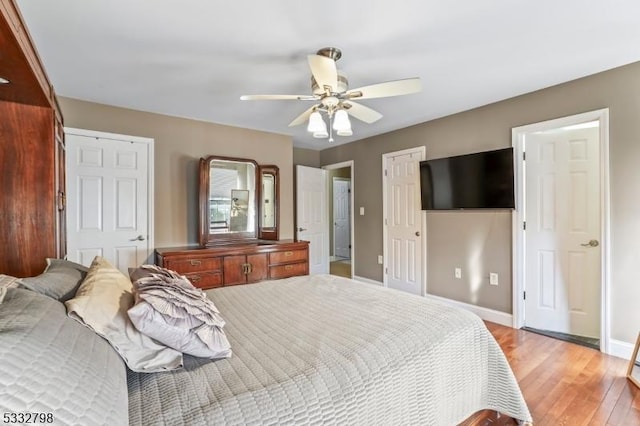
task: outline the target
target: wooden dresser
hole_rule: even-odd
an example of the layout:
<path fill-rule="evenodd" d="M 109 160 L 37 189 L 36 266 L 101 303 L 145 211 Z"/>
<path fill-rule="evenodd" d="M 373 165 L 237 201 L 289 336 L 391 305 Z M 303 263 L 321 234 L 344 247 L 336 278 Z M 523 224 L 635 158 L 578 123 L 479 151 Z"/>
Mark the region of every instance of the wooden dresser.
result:
<path fill-rule="evenodd" d="M 278 279 L 309 274 L 308 241 L 272 241 L 268 242 L 231 244 L 208 247 L 184 247 L 162 248 L 156 249 L 156 264 L 184 275 L 197 287 L 204 289 L 241 284 L 253 283 L 269 279 Z"/>

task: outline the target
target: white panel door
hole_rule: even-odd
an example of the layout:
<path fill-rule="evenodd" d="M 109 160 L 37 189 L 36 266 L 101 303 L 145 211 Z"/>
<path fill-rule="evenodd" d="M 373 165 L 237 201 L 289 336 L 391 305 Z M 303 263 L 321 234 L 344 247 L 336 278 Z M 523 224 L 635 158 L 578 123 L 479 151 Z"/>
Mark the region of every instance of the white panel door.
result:
<path fill-rule="evenodd" d="M 329 273 L 329 237 L 327 195 L 327 179 L 326 170 L 297 165 L 296 169 L 297 223 L 297 239 L 309 241 L 309 269 L 311 274 Z"/>
<path fill-rule="evenodd" d="M 68 259 L 88 266 L 96 255 L 102 256 L 128 276 L 127 268 L 138 266 L 146 261 L 153 248 L 149 247 L 148 198 L 148 144 L 144 143 L 68 134 L 65 137 L 67 148 L 67 187 Z"/>
<path fill-rule="evenodd" d="M 333 208 L 334 230 L 334 256 L 341 258 L 350 258 L 350 180 L 342 178 L 333 178 Z"/>
<path fill-rule="evenodd" d="M 526 280 L 525 323 L 528 327 L 596 338 L 600 336 L 601 249 L 599 245 L 601 220 L 600 213 L 600 190 L 599 127 L 593 128 L 528 134 L 525 141 L 526 157 L 526 223 L 525 268 Z"/>
<path fill-rule="evenodd" d="M 420 198 L 420 187 L 419 162 L 422 158 L 422 151 L 416 151 L 393 156 L 386 156 L 385 161 L 385 173 L 386 203 L 385 221 L 387 238 L 385 263 L 386 271 L 386 283 L 388 287 L 420 295 L 423 293 L 422 249 L 422 216 Z"/>

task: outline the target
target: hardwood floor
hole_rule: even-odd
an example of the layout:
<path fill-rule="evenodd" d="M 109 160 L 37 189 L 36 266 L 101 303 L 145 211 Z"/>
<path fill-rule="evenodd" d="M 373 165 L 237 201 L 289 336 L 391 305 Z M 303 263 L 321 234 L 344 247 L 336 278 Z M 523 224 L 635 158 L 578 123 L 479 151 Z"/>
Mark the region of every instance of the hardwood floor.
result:
<path fill-rule="evenodd" d="M 640 425 L 640 390 L 626 379 L 627 360 L 606 355 L 596 350 L 521 330 L 518 330 L 487 322 L 487 326 L 502 348 L 510 364 L 519 383 L 532 415 L 534 426 L 551 425 L 588 425 L 625 426 Z"/>

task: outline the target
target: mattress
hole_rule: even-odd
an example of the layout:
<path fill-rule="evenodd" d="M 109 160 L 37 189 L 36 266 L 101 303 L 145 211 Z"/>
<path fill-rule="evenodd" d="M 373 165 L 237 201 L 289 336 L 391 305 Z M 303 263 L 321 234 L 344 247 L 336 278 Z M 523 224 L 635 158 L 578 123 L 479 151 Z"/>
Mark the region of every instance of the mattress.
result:
<path fill-rule="evenodd" d="M 207 291 L 227 322 L 225 329 L 233 351 L 232 358 L 215 361 L 186 357 L 184 370 L 151 374 L 128 372 L 130 425 L 293 424 L 359 424 L 374 425 L 407 424 L 450 425 L 459 423 L 481 409 L 492 409 L 524 421 L 531 421 L 530 413 L 503 353 L 481 320 L 472 313 L 417 296 L 329 275 L 315 275 Z"/>

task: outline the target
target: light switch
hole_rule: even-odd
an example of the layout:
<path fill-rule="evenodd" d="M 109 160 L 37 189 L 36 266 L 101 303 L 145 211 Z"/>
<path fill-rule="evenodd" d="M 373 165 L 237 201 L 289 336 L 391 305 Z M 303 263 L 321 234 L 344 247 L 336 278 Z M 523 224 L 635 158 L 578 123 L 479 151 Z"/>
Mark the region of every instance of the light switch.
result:
<path fill-rule="evenodd" d="M 498 274 L 496 273 L 490 273 L 489 276 L 490 281 L 490 285 L 494 285 L 497 286 L 498 284 Z"/>
<path fill-rule="evenodd" d="M 359 209 L 359 212 L 362 217 L 364 214 L 364 207 L 361 206 Z"/>

